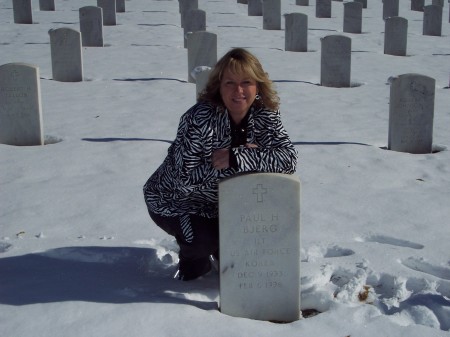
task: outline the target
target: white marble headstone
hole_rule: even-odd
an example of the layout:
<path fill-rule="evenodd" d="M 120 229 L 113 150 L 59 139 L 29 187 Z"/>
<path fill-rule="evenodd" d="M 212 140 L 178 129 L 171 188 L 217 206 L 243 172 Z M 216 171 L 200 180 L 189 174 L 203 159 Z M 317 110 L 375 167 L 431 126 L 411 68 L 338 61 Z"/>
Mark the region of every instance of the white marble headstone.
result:
<path fill-rule="evenodd" d="M 343 31 L 347 33 L 353 33 L 358 34 L 362 33 L 362 14 L 363 4 L 357 1 L 353 2 L 344 3 L 344 16 Z"/>
<path fill-rule="evenodd" d="M 220 268 L 220 309 L 222 313 L 232 316 L 261 320 L 283 322 L 291 322 L 299 319 L 300 313 L 300 182 L 297 176 L 281 174 L 256 173 L 239 176 L 222 181 L 219 185 Z"/>
<path fill-rule="evenodd" d="M 296 0 L 296 5 L 303 6 L 309 6 L 309 0 Z"/>
<path fill-rule="evenodd" d="M 263 14 L 262 4 L 261 0 L 249 0 L 248 3 L 248 16 L 262 16 Z"/>
<path fill-rule="evenodd" d="M 425 0 L 411 0 L 411 10 L 414 11 L 419 11 L 423 12 L 423 8 L 425 4 Z"/>
<path fill-rule="evenodd" d="M 192 72 L 196 67 L 201 66 L 214 67 L 217 62 L 217 35 L 213 33 L 204 31 L 198 31 L 200 32 L 188 33 L 187 36 L 188 62 L 188 81 L 191 83 L 195 83 L 195 80 L 192 76 Z"/>
<path fill-rule="evenodd" d="M 103 10 L 103 24 L 106 26 L 114 26 L 117 24 L 116 9 L 116 0 L 97 0 L 97 6 L 102 8 Z"/>
<path fill-rule="evenodd" d="M 191 11 L 190 9 L 184 20 L 184 24 L 183 28 L 184 34 L 184 47 L 187 48 L 187 33 L 190 32 L 206 31 L 206 12 L 202 10 L 198 9 L 192 9 Z"/>
<path fill-rule="evenodd" d="M 315 13 L 317 18 L 331 18 L 332 7 L 332 3 L 331 0 L 316 0 L 316 9 Z"/>
<path fill-rule="evenodd" d="M 83 69 L 81 45 L 81 33 L 71 28 L 59 28 L 49 30 L 51 48 L 52 70 L 53 80 L 64 82 L 78 82 L 83 81 Z"/>
<path fill-rule="evenodd" d="M 321 39 L 321 85 L 329 87 L 350 87 L 351 83 L 351 39 L 348 37 L 340 35 L 330 35 Z"/>
<path fill-rule="evenodd" d="M 384 52 L 385 54 L 399 56 L 406 56 L 407 48 L 408 20 L 404 18 L 400 17 L 390 17 L 385 20 Z"/>
<path fill-rule="evenodd" d="M 308 15 L 301 13 L 291 13 L 285 15 L 285 51 L 306 52 L 307 50 L 308 21 Z"/>
<path fill-rule="evenodd" d="M 103 11 L 101 7 L 91 6 L 86 6 L 79 9 L 80 29 L 81 34 L 82 38 L 82 45 L 86 47 L 104 47 L 103 36 Z"/>
<path fill-rule="evenodd" d="M 21 146 L 44 145 L 44 141 L 42 115 L 39 68 L 33 65 L 21 63 L 11 63 L 0 66 L 0 143 L 3 144 Z"/>
<path fill-rule="evenodd" d="M 399 16 L 399 0 L 383 0 L 383 19 L 389 18 L 390 17 Z"/>
<path fill-rule="evenodd" d="M 263 30 L 281 30 L 281 0 L 262 0 L 263 14 Z"/>
<path fill-rule="evenodd" d="M 55 0 L 39 0 L 39 6 L 41 11 L 55 11 Z"/>
<path fill-rule="evenodd" d="M 424 7 L 423 28 L 423 35 L 434 36 L 442 36 L 442 23 L 443 7 L 436 5 L 429 5 Z"/>
<path fill-rule="evenodd" d="M 13 8 L 14 22 L 17 24 L 33 24 L 32 9 L 31 0 L 13 0 Z"/>
<path fill-rule="evenodd" d="M 392 79 L 390 91 L 389 116 L 388 149 L 395 151 L 417 154 L 432 153 L 434 109 L 435 93 L 435 79 L 430 77 L 418 74 L 404 74 Z"/>

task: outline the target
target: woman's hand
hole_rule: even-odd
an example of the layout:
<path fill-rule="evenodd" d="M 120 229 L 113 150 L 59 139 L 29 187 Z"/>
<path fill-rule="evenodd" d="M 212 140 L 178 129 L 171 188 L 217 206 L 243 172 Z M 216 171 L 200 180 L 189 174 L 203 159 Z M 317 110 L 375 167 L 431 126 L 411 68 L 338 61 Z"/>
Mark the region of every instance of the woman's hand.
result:
<path fill-rule="evenodd" d="M 223 149 L 218 149 L 213 152 L 212 157 L 212 166 L 217 170 L 225 169 L 229 167 L 229 155 L 230 157 L 229 149 L 225 148 Z"/>

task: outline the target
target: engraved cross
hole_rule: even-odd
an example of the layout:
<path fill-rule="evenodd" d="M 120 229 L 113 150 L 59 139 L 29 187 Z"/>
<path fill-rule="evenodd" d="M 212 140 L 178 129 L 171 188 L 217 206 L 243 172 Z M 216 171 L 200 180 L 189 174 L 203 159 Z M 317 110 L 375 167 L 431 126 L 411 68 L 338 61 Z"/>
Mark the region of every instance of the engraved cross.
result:
<path fill-rule="evenodd" d="M 257 187 L 255 188 L 253 188 L 253 194 L 256 194 L 257 196 L 257 202 L 259 203 L 263 202 L 263 195 L 268 193 L 267 190 L 267 188 L 264 188 L 262 184 L 257 184 Z"/>

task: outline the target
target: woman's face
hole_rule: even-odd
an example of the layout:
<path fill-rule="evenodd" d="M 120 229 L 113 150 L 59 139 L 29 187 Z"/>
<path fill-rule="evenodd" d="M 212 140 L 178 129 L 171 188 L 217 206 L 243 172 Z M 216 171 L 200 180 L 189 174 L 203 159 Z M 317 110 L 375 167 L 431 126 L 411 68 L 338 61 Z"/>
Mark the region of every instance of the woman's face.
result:
<path fill-rule="evenodd" d="M 239 123 L 245 116 L 255 99 L 258 90 L 256 81 L 249 77 L 232 73 L 229 69 L 226 69 L 223 74 L 220 85 L 220 89 L 221 97 L 230 115 L 234 122 Z"/>

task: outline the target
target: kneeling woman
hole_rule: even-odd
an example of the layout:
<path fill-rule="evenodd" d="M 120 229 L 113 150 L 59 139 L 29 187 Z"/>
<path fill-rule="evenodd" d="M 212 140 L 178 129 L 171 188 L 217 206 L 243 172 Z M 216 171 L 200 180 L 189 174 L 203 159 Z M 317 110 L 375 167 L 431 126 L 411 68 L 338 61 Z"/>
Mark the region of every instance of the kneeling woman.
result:
<path fill-rule="evenodd" d="M 220 59 L 212 71 L 205 89 L 199 96 L 198 102 L 181 117 L 175 141 L 169 148 L 167 156 L 159 168 L 153 173 L 144 186 L 144 195 L 150 216 L 157 225 L 169 234 L 174 236 L 180 248 L 179 255 L 179 268 L 176 276 L 181 280 L 192 280 L 208 272 L 211 268 L 210 255 L 217 256 L 219 244 L 218 233 L 218 183 L 221 179 L 242 173 L 259 172 L 267 172 L 291 174 L 295 172 L 297 161 L 297 153 L 281 121 L 279 110 L 279 99 L 270 80 L 256 57 L 244 49 L 236 48 L 231 50 Z"/>

